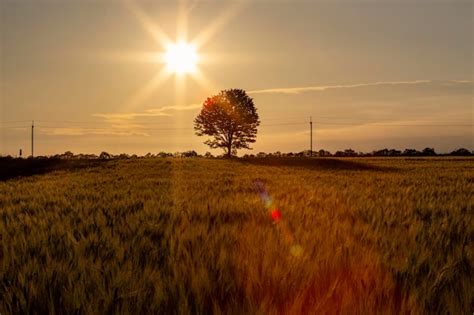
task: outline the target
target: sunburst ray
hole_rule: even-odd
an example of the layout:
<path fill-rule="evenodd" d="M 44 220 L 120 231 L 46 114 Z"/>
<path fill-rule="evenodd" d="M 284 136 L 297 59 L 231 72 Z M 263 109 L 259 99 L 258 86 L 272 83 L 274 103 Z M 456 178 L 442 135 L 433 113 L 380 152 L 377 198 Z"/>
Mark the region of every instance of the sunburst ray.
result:
<path fill-rule="evenodd" d="M 125 6 L 137 19 L 140 23 L 144 30 L 158 43 L 163 47 L 172 42 L 168 36 L 153 20 L 141 7 L 131 0 L 122 0 Z"/>

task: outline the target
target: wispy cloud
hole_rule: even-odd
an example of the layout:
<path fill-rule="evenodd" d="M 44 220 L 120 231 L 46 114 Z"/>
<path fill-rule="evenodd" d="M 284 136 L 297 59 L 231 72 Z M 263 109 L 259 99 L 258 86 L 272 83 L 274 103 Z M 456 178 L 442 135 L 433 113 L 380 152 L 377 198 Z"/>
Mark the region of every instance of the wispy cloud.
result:
<path fill-rule="evenodd" d="M 198 104 L 194 103 L 196 104 L 184 105 L 167 106 L 156 109 L 151 109 L 151 111 L 168 111 L 172 110 L 176 111 L 191 110 L 199 108 L 203 105 L 202 104 Z"/>
<path fill-rule="evenodd" d="M 102 118 L 102 121 L 90 122 L 97 126 L 95 127 L 50 127 L 38 126 L 37 128 L 42 134 L 53 136 L 73 136 L 96 135 L 129 136 L 150 136 L 149 131 L 154 129 L 149 127 L 149 122 L 143 122 L 136 120 L 142 118 L 159 117 L 163 116 L 167 117 L 172 116 L 172 111 L 183 111 L 196 109 L 202 106 L 199 104 L 191 104 L 187 105 L 165 106 L 164 107 L 149 109 L 142 112 L 116 113 L 96 113 L 91 116 Z"/>
<path fill-rule="evenodd" d="M 72 128 L 68 127 L 38 127 L 43 134 L 54 136 L 72 136 L 95 135 L 131 136 L 151 136 L 148 132 L 151 128 L 136 120 L 140 118 L 161 117 L 163 116 L 168 117 L 173 115 L 169 112 L 176 111 L 183 111 L 196 109 L 202 106 L 199 104 L 186 105 L 166 106 L 158 108 L 149 109 L 142 112 L 116 113 L 97 113 L 92 115 L 92 116 L 101 118 L 103 126 L 97 127 L 77 127 Z"/>
<path fill-rule="evenodd" d="M 168 112 L 173 111 L 180 111 L 191 110 L 196 109 L 202 106 L 199 104 L 189 104 L 191 105 L 186 105 L 166 106 L 158 108 L 149 109 L 145 111 L 141 112 L 119 113 L 97 113 L 92 115 L 95 117 L 100 117 L 104 119 L 110 123 L 121 123 L 133 120 L 137 118 L 148 117 L 173 116 Z"/>
<path fill-rule="evenodd" d="M 250 94 L 296 94 L 313 91 L 323 91 L 333 89 L 337 89 L 356 88 L 360 87 L 381 86 L 404 85 L 414 85 L 427 84 L 432 83 L 438 81 L 430 80 L 415 80 L 413 81 L 393 81 L 381 82 L 363 83 L 343 85 L 312 86 L 302 87 L 276 88 L 264 89 L 258 90 L 254 90 L 247 92 Z M 461 84 L 472 83 L 472 81 L 464 80 L 453 80 L 449 81 L 441 81 L 443 82 L 455 84 Z"/>
<path fill-rule="evenodd" d="M 44 134 L 52 136 L 73 136 L 96 135 L 103 135 L 126 136 L 149 136 L 149 134 L 143 131 L 131 130 L 120 130 L 115 127 L 107 128 L 70 128 L 66 127 L 48 128 L 38 127 L 39 130 Z"/>

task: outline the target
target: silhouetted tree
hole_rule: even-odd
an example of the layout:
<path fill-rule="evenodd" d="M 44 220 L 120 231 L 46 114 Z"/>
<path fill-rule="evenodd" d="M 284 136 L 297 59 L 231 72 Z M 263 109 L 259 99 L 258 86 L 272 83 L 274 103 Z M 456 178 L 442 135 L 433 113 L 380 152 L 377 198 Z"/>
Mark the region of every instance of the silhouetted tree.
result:
<path fill-rule="evenodd" d="M 390 149 L 389 152 L 389 156 L 400 156 L 402 152 L 399 150 L 394 149 Z"/>
<path fill-rule="evenodd" d="M 415 149 L 405 149 L 403 153 L 401 154 L 404 156 L 420 156 L 421 154 L 421 152 L 420 152 Z"/>
<path fill-rule="evenodd" d="M 344 151 L 344 156 L 347 156 L 352 157 L 357 156 L 357 152 L 356 152 L 352 149 L 347 149 L 345 150 Z"/>
<path fill-rule="evenodd" d="M 471 153 L 468 149 L 462 148 L 460 148 L 456 150 L 451 152 L 450 154 L 456 156 L 470 156 L 471 154 Z"/>
<path fill-rule="evenodd" d="M 423 148 L 422 155 L 425 156 L 435 156 L 437 155 L 434 149 L 432 148 L 428 148 L 428 147 L 424 149 Z"/>
<path fill-rule="evenodd" d="M 302 150 L 302 156 L 305 157 L 311 157 L 312 155 L 312 151 L 308 150 L 304 150 L 303 152 Z"/>
<path fill-rule="evenodd" d="M 321 157 L 325 157 L 333 155 L 330 153 L 332 152 L 330 152 L 322 149 L 318 151 L 318 156 Z"/>
<path fill-rule="evenodd" d="M 394 149 L 386 149 L 385 147 L 385 149 L 374 151 L 373 151 L 372 155 L 375 156 L 399 156 L 403 153 L 401 151 Z"/>
<path fill-rule="evenodd" d="M 112 158 L 111 154 L 108 153 L 104 151 L 105 152 L 101 152 L 100 156 L 99 154 L 99 159 L 110 159 Z"/>
<path fill-rule="evenodd" d="M 343 151 L 337 151 L 334 155 L 334 156 L 339 157 L 352 157 L 357 156 L 357 152 L 356 152 L 352 149 L 346 149 Z"/>
<path fill-rule="evenodd" d="M 197 157 L 198 155 L 196 151 L 192 150 L 184 152 L 183 152 L 181 156 L 184 157 Z"/>
<path fill-rule="evenodd" d="M 373 151 L 373 156 L 388 156 L 389 154 L 389 150 L 385 148 L 385 149 Z"/>
<path fill-rule="evenodd" d="M 172 157 L 173 155 L 173 154 L 165 152 L 161 151 L 163 152 L 159 152 L 157 156 L 161 158 Z"/>
<path fill-rule="evenodd" d="M 61 158 L 66 159 L 72 159 L 74 156 L 73 152 L 69 151 L 67 151 L 63 154 L 62 154 Z"/>
<path fill-rule="evenodd" d="M 260 123 L 258 115 L 252 99 L 248 96 L 244 90 L 238 89 L 222 90 L 218 95 L 207 98 L 200 113 L 194 121 L 195 125 L 194 127 L 198 136 L 210 136 L 214 139 L 203 142 L 213 148 L 224 148 L 227 157 L 231 157 L 239 149 L 251 149 L 248 144 L 256 142 L 257 127 Z"/>

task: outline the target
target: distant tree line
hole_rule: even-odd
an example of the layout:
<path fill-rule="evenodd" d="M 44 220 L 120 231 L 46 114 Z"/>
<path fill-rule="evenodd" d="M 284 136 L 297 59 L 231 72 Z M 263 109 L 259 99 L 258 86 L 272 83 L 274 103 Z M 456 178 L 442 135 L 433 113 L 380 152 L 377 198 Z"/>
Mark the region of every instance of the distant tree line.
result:
<path fill-rule="evenodd" d="M 298 152 L 290 152 L 284 153 L 277 151 L 272 153 L 260 152 L 256 154 L 244 154 L 243 158 L 287 157 L 377 157 L 417 157 L 440 156 L 474 156 L 474 152 L 464 148 L 460 148 L 448 153 L 438 153 L 432 148 L 427 148 L 420 151 L 413 149 L 398 150 L 394 149 L 386 149 L 376 150 L 369 153 L 361 152 L 357 152 L 352 149 L 348 149 L 332 153 L 326 150 L 313 151 L 311 156 L 310 150 L 306 150 Z M 66 153 L 47 156 L 38 156 L 34 159 L 60 159 L 97 160 L 123 159 L 164 158 L 194 158 L 198 157 L 209 158 L 224 158 L 228 154 L 214 155 L 208 151 L 202 155 L 193 150 L 171 153 L 163 151 L 155 154 L 149 153 L 141 156 L 134 154 L 128 154 L 124 153 L 118 154 L 113 154 L 103 151 L 99 155 L 93 154 L 75 154 L 70 151 L 64 152 Z M 0 156 L 2 158 L 12 159 L 15 157 L 9 156 Z"/>
<path fill-rule="evenodd" d="M 393 149 L 386 149 L 376 150 L 369 153 L 365 152 L 358 152 L 352 149 L 348 149 L 341 151 L 336 151 L 335 153 L 325 150 L 313 151 L 311 155 L 310 149 L 295 153 L 291 152 L 287 153 L 282 153 L 279 151 L 271 153 L 260 152 L 256 154 L 247 154 L 243 157 L 253 158 L 272 157 L 311 157 L 309 156 L 318 157 L 390 157 L 403 156 L 407 157 L 422 156 L 469 156 L 474 155 L 474 151 L 470 151 L 464 148 L 457 149 L 449 153 L 445 153 L 439 154 L 432 148 L 427 147 L 421 151 L 414 149 L 405 149 L 404 151 Z"/>

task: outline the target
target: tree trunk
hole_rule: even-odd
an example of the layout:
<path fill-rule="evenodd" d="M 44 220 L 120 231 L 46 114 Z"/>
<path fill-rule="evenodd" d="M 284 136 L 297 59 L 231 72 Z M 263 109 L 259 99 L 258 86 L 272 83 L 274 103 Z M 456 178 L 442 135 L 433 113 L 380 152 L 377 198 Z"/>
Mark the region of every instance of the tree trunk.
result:
<path fill-rule="evenodd" d="M 228 137 L 228 142 L 227 151 L 228 149 L 227 154 L 227 158 L 231 158 L 232 154 L 232 145 L 233 135 L 231 132 Z"/>

